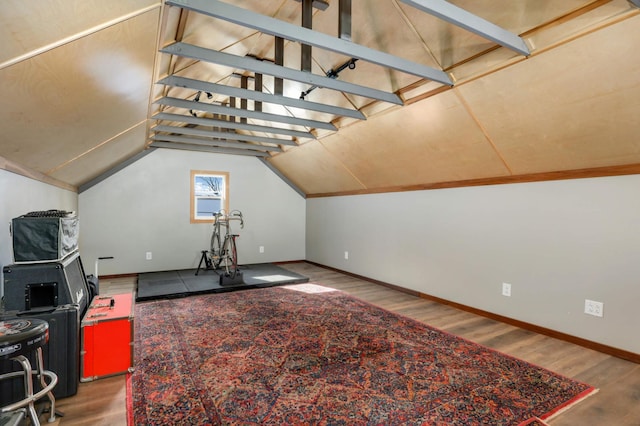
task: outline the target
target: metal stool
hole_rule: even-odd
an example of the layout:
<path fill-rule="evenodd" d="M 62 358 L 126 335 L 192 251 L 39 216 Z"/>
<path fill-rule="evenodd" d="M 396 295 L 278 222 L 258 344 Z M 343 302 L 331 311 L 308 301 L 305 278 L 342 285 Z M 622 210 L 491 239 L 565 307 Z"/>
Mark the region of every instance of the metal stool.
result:
<path fill-rule="evenodd" d="M 58 379 L 56 374 L 43 368 L 42 348 L 48 341 L 49 335 L 47 321 L 36 319 L 20 318 L 0 321 L 0 359 L 12 359 L 21 365 L 23 371 L 11 372 L 0 375 L 0 381 L 11 378 L 22 376 L 24 381 L 24 389 L 25 395 L 23 399 L 14 403 L 5 406 L 0 409 L 0 416 L 7 418 L 13 412 L 26 410 L 26 414 L 30 417 L 32 425 L 39 426 L 40 424 L 34 403 L 46 395 L 50 403 L 48 423 L 56 421 L 55 404 L 55 399 L 51 391 L 57 383 Z M 35 375 L 39 379 L 42 389 L 34 394 L 32 375 Z M 32 370 L 31 363 L 25 355 L 31 354 L 35 350 L 36 364 L 36 370 Z M 50 380 L 46 383 L 45 376 Z"/>

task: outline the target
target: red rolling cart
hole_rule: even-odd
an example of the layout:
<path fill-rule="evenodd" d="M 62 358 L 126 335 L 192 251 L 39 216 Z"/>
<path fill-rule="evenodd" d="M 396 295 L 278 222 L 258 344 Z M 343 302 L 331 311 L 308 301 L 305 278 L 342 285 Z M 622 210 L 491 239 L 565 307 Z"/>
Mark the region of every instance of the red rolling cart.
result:
<path fill-rule="evenodd" d="M 81 323 L 81 342 L 82 348 L 80 353 L 81 375 L 80 381 L 85 382 L 100 378 L 129 372 L 133 371 L 133 338 L 134 322 L 133 297 L 132 293 L 109 296 L 96 296 L 89 307 Z"/>

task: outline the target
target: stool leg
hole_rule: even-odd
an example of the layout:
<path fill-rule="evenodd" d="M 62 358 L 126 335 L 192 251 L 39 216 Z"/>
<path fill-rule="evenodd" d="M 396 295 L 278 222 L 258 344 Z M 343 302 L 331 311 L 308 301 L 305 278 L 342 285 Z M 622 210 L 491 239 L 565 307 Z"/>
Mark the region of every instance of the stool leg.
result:
<path fill-rule="evenodd" d="M 27 358 L 22 355 L 17 356 L 13 359 L 20 363 L 23 369 L 26 378 L 25 379 L 25 388 L 26 398 L 31 398 L 33 395 L 32 372 L 31 364 Z M 30 401 L 27 406 L 29 416 L 34 426 L 41 426 L 34 406 L 34 401 Z"/>
<path fill-rule="evenodd" d="M 43 372 L 44 370 L 43 363 L 42 348 L 38 347 L 36 351 L 37 370 L 37 374 L 41 384 L 42 388 L 45 389 L 47 385 L 46 381 L 45 381 Z M 47 392 L 47 396 L 50 402 L 50 415 L 48 421 L 50 423 L 56 421 L 55 398 L 51 391 Z"/>

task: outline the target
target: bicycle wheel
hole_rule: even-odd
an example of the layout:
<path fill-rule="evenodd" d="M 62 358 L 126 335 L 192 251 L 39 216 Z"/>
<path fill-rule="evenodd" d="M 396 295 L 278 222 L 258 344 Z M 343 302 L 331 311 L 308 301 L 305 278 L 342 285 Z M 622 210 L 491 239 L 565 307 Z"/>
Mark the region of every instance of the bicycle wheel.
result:
<path fill-rule="evenodd" d="M 211 239 L 211 244 L 210 253 L 212 264 L 214 269 L 218 268 L 222 260 L 222 249 L 220 235 L 220 223 L 214 223 L 213 231 Z"/>
<path fill-rule="evenodd" d="M 226 249 L 226 271 L 228 276 L 232 279 L 236 277 L 238 269 L 237 260 L 237 253 L 235 241 L 235 235 L 230 235 L 226 240 L 227 244 Z"/>

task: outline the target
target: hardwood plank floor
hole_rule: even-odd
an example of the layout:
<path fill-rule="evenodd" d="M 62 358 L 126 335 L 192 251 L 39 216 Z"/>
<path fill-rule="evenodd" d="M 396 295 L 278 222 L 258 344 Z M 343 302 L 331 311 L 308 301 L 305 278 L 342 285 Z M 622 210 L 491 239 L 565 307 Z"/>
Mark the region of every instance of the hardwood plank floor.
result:
<path fill-rule="evenodd" d="M 344 291 L 366 301 L 457 335 L 595 386 L 599 392 L 547 422 L 552 426 L 577 425 L 585 426 L 592 425 L 640 426 L 640 365 L 566 342 L 473 314 L 376 284 L 304 262 L 283 264 L 286 269 L 308 276 L 313 282 Z M 124 375 L 80 384 L 78 394 L 58 401 L 58 409 L 66 414 L 56 422 L 61 425 L 104 425 L 113 426 L 126 425 L 126 387 Z M 100 281 L 101 294 L 115 294 L 134 290 L 135 283 L 133 278 L 120 278 Z"/>

